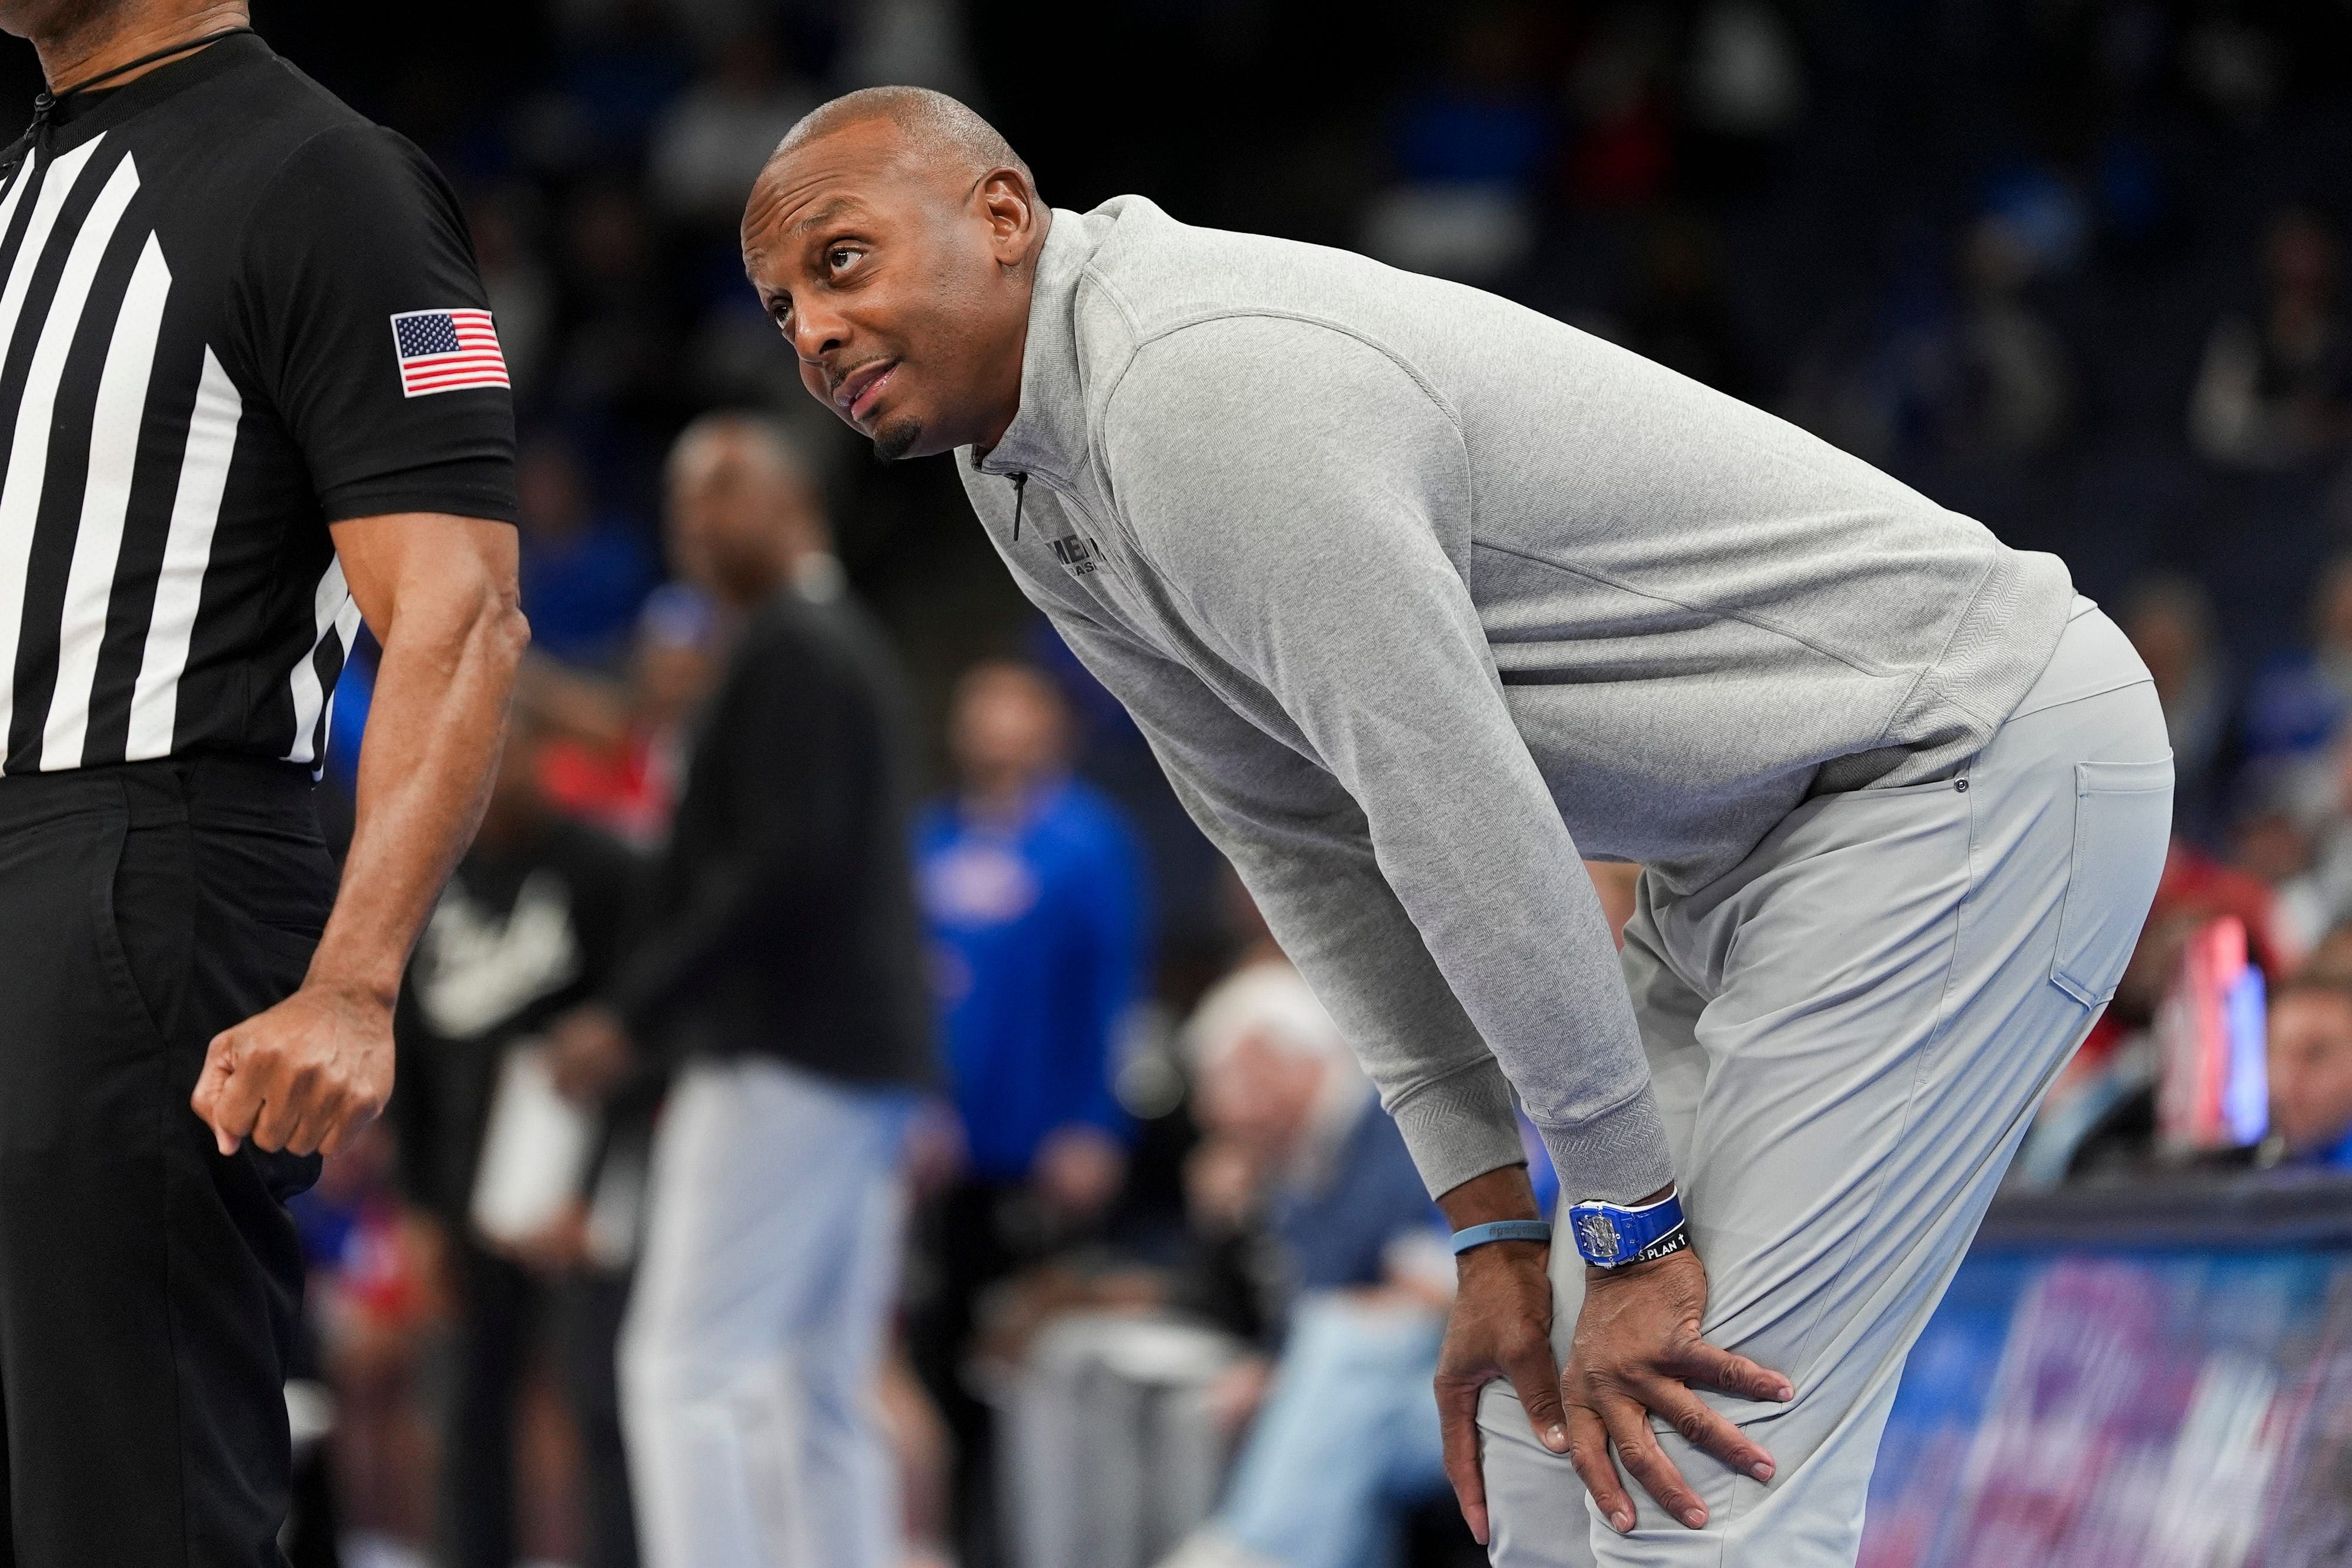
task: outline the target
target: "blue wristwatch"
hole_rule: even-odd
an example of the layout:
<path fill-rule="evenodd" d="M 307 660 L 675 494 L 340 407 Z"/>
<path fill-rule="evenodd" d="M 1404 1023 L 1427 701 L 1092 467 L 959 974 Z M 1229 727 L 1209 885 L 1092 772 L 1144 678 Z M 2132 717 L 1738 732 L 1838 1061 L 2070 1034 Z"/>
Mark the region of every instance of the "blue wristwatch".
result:
<path fill-rule="evenodd" d="M 1583 1259 L 1594 1267 L 1612 1269 L 1664 1257 L 1688 1246 L 1684 1212 L 1677 1193 L 1656 1202 L 1633 1208 L 1593 1200 L 1573 1204 L 1567 1211 L 1568 1227 Z"/>

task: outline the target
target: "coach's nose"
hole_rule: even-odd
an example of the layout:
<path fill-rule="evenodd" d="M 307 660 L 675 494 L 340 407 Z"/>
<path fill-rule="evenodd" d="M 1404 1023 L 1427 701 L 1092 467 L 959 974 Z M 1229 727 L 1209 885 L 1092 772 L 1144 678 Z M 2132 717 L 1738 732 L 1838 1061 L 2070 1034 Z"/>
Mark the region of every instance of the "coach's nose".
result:
<path fill-rule="evenodd" d="M 796 353 L 804 361 L 817 364 L 848 346 L 851 333 L 847 323 L 837 312 L 823 306 L 795 300 L 792 315 L 790 337 Z"/>

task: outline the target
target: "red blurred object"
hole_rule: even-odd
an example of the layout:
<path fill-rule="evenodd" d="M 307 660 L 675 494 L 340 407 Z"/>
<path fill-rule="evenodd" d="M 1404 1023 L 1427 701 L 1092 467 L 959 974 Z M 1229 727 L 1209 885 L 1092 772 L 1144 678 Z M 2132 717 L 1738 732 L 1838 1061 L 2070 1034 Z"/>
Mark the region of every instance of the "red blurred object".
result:
<path fill-rule="evenodd" d="M 1672 132 L 1664 116 L 1654 101 L 1645 99 L 1618 117 L 1591 126 L 1575 143 L 1569 158 L 1569 183 L 1572 195 L 1580 204 L 1600 206 L 1635 204 L 1654 199 L 1664 190 L 1673 167 Z"/>
<path fill-rule="evenodd" d="M 2285 957 L 2273 935 L 2274 894 L 2264 881 L 2227 865 L 2177 836 L 2169 847 L 2167 862 L 2146 924 L 2150 930 L 2179 921 L 2194 921 L 2232 915 L 2242 926 L 2248 958 L 2266 976 L 2273 979 L 2282 977 Z M 2064 1075 L 2069 1081 L 2099 1069 L 2142 1020 L 2118 1018 L 2112 1009 L 2095 1023 Z"/>
<path fill-rule="evenodd" d="M 2266 1126 L 2265 1027 L 2262 973 L 2249 960 L 2246 927 L 2237 916 L 2221 915 L 2190 936 L 2182 953 L 2179 977 L 2160 1009 L 2154 1027 L 2162 1061 L 2158 1120 L 2163 1143 L 2176 1150 L 2205 1150 L 2247 1146 L 2260 1140 Z"/>
<path fill-rule="evenodd" d="M 2243 927 L 2250 960 L 2267 976 L 2279 977 L 2286 958 L 2274 932 L 2275 894 L 2268 884 L 2257 877 L 2227 865 L 2178 836 L 2172 841 L 2149 916 L 2150 925 L 2179 915 L 2235 916 Z"/>
<path fill-rule="evenodd" d="M 541 787 L 559 811 L 601 827 L 631 844 L 646 847 L 657 843 L 667 829 L 676 806 L 677 780 L 668 748 L 655 745 L 642 734 L 633 734 L 615 747 L 600 747 L 578 740 L 552 740 L 543 747 L 540 766 Z"/>

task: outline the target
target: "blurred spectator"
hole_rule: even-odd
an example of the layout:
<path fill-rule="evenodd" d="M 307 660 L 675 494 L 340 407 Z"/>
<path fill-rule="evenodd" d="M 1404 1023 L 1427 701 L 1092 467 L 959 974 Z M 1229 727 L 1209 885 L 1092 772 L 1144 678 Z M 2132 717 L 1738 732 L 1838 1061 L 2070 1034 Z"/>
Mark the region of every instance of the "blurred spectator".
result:
<path fill-rule="evenodd" d="M 1240 972 L 1205 1003 L 1192 1032 L 1202 1121 L 1214 1139 L 1231 1143 L 1269 1191 L 1268 1219 L 1299 1292 L 1270 1385 L 1243 1385 L 1257 1400 L 1229 1391 L 1222 1402 L 1231 1413 L 1262 1401 L 1216 1521 L 1170 1565 L 1186 1568 L 1349 1568 L 1392 1560 L 1401 1511 L 1446 1489 L 1432 1383 L 1454 1275 L 1440 1223 L 1401 1141 L 1339 1032 L 1287 965 L 1261 964 Z"/>
<path fill-rule="evenodd" d="M 1218 986 L 1188 1025 L 1196 1115 L 1207 1137 L 1189 1172 L 1195 1222 L 1205 1235 L 1255 1236 L 1268 1335 L 1251 1354 L 1202 1337 L 1196 1317 L 1078 1314 L 1041 1336 L 1015 1398 L 1010 1484 L 1024 1568 L 1141 1568 L 1200 1520 L 1213 1491 L 1214 1457 L 1259 1415 L 1290 1324 L 1315 1322 L 1295 1372 L 1285 1359 L 1287 1416 L 1250 1448 L 1221 1536 L 1285 1562 L 1350 1563 L 1374 1561 L 1393 1506 L 1441 1478 L 1431 1385 L 1444 1288 L 1452 1276 L 1431 1203 L 1396 1132 L 1337 1029 L 1294 969 L 1277 956 L 1260 956 Z M 1328 1377 L 1348 1378 L 1347 1406 L 1383 1423 L 1325 1425 L 1311 1407 L 1340 1396 Z M 1181 1281 L 1129 1295 L 1180 1309 L 1195 1297 Z M 1336 1292 L 1364 1291 L 1356 1318 L 1318 1308 Z M 1315 1445 L 1342 1432 L 1354 1449 L 1343 1463 Z"/>
<path fill-rule="evenodd" d="M 652 554 L 639 531 L 622 517 L 595 510 L 579 458 L 565 441 L 544 435 L 525 444 L 519 464 L 521 593 L 536 648 L 562 659 L 592 665 L 617 655 L 626 630 L 655 580 Z"/>
<path fill-rule="evenodd" d="M 2175 828 L 2199 842 L 2211 845 L 2219 835 L 2231 717 L 2227 664 L 2216 639 L 2210 595 L 2192 579 L 2170 574 L 2145 579 L 2126 595 L 2117 620 L 2154 678 L 2175 758 Z"/>
<path fill-rule="evenodd" d="M 1553 139 L 1550 113 L 1528 78 L 1530 34 L 1537 16 L 1532 7 L 1489 4 L 1470 8 L 1451 42 L 1444 75 L 1406 99 L 1395 112 L 1391 132 L 1401 180 L 1378 197 L 1365 221 L 1365 248 L 1397 266 L 1475 282 L 1490 280 L 1522 262 L 1532 247 L 1536 232 L 1530 191 Z"/>
<path fill-rule="evenodd" d="M 719 605 L 732 655 L 698 727 L 685 792 L 646 910 L 646 933 L 602 1002 L 570 1013 L 554 1030 L 561 1082 L 577 1095 L 604 1093 L 643 1057 L 675 1064 L 677 1077 L 656 1138 L 647 1231 L 621 1353 L 625 1421 L 643 1547 L 654 1568 L 751 1568 L 777 1559 L 896 1568 L 898 1501 L 875 1406 L 903 1228 L 905 1133 L 918 1094 L 935 1079 L 908 848 L 907 748 L 892 660 L 844 587 L 814 486 L 781 429 L 752 415 L 715 414 L 688 427 L 669 462 L 670 521 L 678 563 Z"/>
<path fill-rule="evenodd" d="M 394 1552 L 428 1535 L 435 1445 L 419 1393 L 435 1323 L 441 1313 L 439 1235 L 404 1207 L 394 1176 L 394 1135 L 381 1122 L 367 1125 L 323 1165 L 320 1182 L 290 1202 L 310 1270 L 305 1309 L 318 1333 L 321 1363 L 334 1396 L 331 1446 L 337 1514 L 346 1551 L 363 1560 L 371 1550 Z"/>
<path fill-rule="evenodd" d="M 1945 440 L 1961 453 L 2014 459 L 2045 453 L 2065 434 L 2074 402 L 2073 373 L 2058 335 L 2025 301 L 2024 287 L 2041 268 L 2070 262 L 2079 244 L 2080 214 L 2069 205 L 2066 234 L 2053 238 L 2050 222 L 2035 226 L 2031 211 L 1990 214 L 1978 222 L 1965 243 L 1960 267 L 1966 298 L 1956 347 L 1958 383 Z"/>
<path fill-rule="evenodd" d="M 1069 718 L 1059 692 L 1041 672 L 1022 664 L 984 664 L 967 672 L 957 686 L 949 733 L 961 793 L 930 810 L 918 824 L 919 869 L 946 1018 L 946 1044 L 971 1176 L 988 1183 L 1033 1183 L 1046 1204 L 1073 1220 L 1098 1212 L 1114 1194 L 1129 1123 L 1111 1091 L 1117 1027 L 1137 998 L 1144 956 L 1141 873 L 1133 839 L 1115 806 L 1069 774 Z"/>
<path fill-rule="evenodd" d="M 966 1493 L 989 1484 L 986 1409 L 966 1391 L 961 1377 L 978 1294 L 996 1281 L 1090 1231 L 1118 1194 L 1131 1128 L 1112 1091 L 1118 1028 L 1138 1001 L 1144 961 L 1144 899 L 1137 845 L 1118 809 L 1068 773 L 1073 737 L 1065 701 L 1043 672 L 1024 664 L 992 662 L 968 670 L 956 687 L 949 730 L 960 793 L 927 812 L 917 826 L 918 865 L 944 1022 L 955 1125 L 941 1130 L 962 1153 L 952 1184 L 929 1202 L 919 1228 L 926 1264 L 908 1327 L 917 1365 L 956 1431 Z M 961 1509 L 968 1525 L 980 1501 L 967 1494 Z"/>
<path fill-rule="evenodd" d="M 2069 432 L 2074 398 L 2073 373 L 2055 331 L 2026 299 L 2026 285 L 2050 259 L 2052 240 L 2026 221 L 1997 208 L 1980 212 L 1949 257 L 1916 254 L 1860 322 L 1832 322 L 1799 378 L 1798 413 L 1829 439 L 1877 462 L 1933 472 L 1957 465 L 2008 470 L 2053 450 Z"/>
<path fill-rule="evenodd" d="M 796 120 L 817 103 L 815 92 L 786 72 L 773 37 L 764 29 L 751 29 L 731 37 L 713 51 L 709 69 L 667 110 L 655 131 L 648 163 L 656 198 L 668 212 L 697 223 L 719 225 L 730 235 L 741 215 L 746 195 L 767 157 Z"/>
<path fill-rule="evenodd" d="M 2270 1001 L 2268 1066 L 2271 1099 L 2271 1136 L 2285 1162 L 2352 1173 L 2352 990 L 2341 977 L 2299 978 L 2274 991 Z"/>
<path fill-rule="evenodd" d="M 542 662 L 525 671 L 524 688 L 541 706 L 554 737 L 542 751 L 542 784 L 562 810 L 596 824 L 631 845 L 651 850 L 666 836 L 683 780 L 688 725 L 714 678 L 715 612 L 707 595 L 688 583 L 672 582 L 654 591 L 639 613 L 626 679 L 620 686 Z"/>
<path fill-rule="evenodd" d="M 2261 767 L 2306 758 L 2325 749 L 2335 738 L 2352 703 L 2352 555 L 2332 560 L 2315 587 L 2307 613 L 2310 642 L 2307 651 L 2278 661 L 2257 679 L 2248 698 L 2245 740 L 2251 761 Z"/>
<path fill-rule="evenodd" d="M 2303 465 L 2339 451 L 2352 435 L 2352 332 L 2348 332 L 2340 300 L 2340 250 L 2333 227 L 2312 210 L 2294 209 L 2281 214 L 2270 225 L 2265 254 L 2267 297 L 2258 318 L 2231 317 L 2217 324 L 2209 340 L 2190 408 L 2189 430 L 2199 451 L 2217 463 L 2245 468 L 2283 468 Z"/>
<path fill-rule="evenodd" d="M 410 1197 L 438 1222 L 453 1281 L 457 1335 L 456 1385 L 446 1408 L 441 1457 L 440 1560 L 445 1568 L 506 1568 L 517 1560 L 516 1440 L 517 1412 L 538 1345 L 551 1345 L 580 1444 L 586 1568 L 632 1568 L 637 1558 L 618 1422 L 614 1363 L 625 1276 L 586 1244 L 594 1165 L 584 1167 L 577 1197 L 541 1237 L 494 1240 L 480 1232 L 472 1214 L 492 1104 L 511 1056 L 541 1050 L 539 1032 L 558 1013 L 593 994 L 616 973 L 639 873 L 630 852 L 594 830 L 553 814 L 538 782 L 541 737 L 530 706 L 519 707 L 478 833 L 434 910 L 411 967 L 398 1019 L 399 1070 L 392 1113 Z M 641 1126 L 650 1123 L 649 1094 L 641 1093 L 619 1110 Z"/>

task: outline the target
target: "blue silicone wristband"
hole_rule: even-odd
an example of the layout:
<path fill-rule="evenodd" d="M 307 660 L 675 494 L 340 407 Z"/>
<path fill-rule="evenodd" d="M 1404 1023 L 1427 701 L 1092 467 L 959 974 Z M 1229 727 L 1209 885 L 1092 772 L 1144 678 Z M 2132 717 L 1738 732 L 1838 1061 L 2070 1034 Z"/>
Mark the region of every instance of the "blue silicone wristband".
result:
<path fill-rule="evenodd" d="M 1454 1233 L 1452 1239 L 1452 1250 L 1458 1255 L 1480 1245 L 1501 1241 L 1549 1241 L 1552 1234 L 1550 1224 L 1540 1220 L 1505 1220 L 1473 1226 Z"/>

